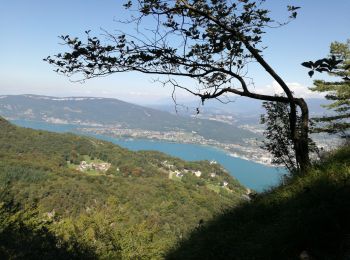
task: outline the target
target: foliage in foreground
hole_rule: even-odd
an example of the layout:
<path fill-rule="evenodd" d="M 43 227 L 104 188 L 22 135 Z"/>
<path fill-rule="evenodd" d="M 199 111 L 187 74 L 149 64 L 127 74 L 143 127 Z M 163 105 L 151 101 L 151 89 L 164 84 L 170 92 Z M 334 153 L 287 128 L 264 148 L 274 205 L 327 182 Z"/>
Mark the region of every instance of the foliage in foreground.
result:
<path fill-rule="evenodd" d="M 331 154 L 321 163 L 312 167 L 306 176 L 294 176 L 278 187 L 259 195 L 251 203 L 247 203 L 233 209 L 208 223 L 198 230 L 192 233 L 188 239 L 184 240 L 168 255 L 168 259 L 299 259 L 301 253 L 306 254 L 312 259 L 349 259 L 350 251 L 350 146 L 348 145 Z"/>
<path fill-rule="evenodd" d="M 166 252 L 180 239 L 198 227 L 198 223 L 206 222 L 214 216 L 240 202 L 245 189 L 218 165 L 207 162 L 187 162 L 155 152 L 132 152 L 109 143 L 90 138 L 77 136 L 70 134 L 59 134 L 16 127 L 1 118 L 0 119 L 0 259 L 40 259 L 44 258 L 63 259 L 120 259 L 156 259 L 163 258 Z M 78 171 L 68 166 L 88 157 L 111 163 L 111 167 L 106 173 L 92 174 Z M 163 166 L 165 161 L 180 171 L 184 169 L 202 171 L 201 177 L 187 176 L 174 180 L 169 178 L 169 170 Z M 230 183 L 230 189 L 222 187 L 218 184 L 224 180 Z M 209 178 L 208 174 L 213 171 L 217 173 L 215 178 Z"/>

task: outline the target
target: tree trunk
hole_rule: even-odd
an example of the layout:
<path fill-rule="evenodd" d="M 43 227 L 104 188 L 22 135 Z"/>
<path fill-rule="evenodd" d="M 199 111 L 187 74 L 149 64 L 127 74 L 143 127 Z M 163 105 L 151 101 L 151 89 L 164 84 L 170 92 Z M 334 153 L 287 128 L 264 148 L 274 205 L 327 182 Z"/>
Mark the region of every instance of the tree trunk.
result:
<path fill-rule="evenodd" d="M 308 134 L 309 130 L 309 114 L 308 107 L 304 99 L 300 98 L 301 99 L 296 99 L 296 103 L 297 103 L 301 110 L 301 116 L 300 129 L 295 137 L 294 143 L 295 147 L 295 151 L 297 163 L 299 167 L 300 172 L 302 175 L 306 173 L 310 165 L 309 150 Z"/>

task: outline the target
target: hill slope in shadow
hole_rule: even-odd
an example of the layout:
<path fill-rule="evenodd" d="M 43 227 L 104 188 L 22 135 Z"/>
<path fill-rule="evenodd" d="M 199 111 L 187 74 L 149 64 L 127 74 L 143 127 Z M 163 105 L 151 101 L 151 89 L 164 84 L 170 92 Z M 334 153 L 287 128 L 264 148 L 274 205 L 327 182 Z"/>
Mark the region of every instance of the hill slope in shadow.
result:
<path fill-rule="evenodd" d="M 306 176 L 300 177 L 293 177 L 280 186 L 257 196 L 249 203 L 244 203 L 202 226 L 181 242 L 167 255 L 167 259 L 301 259 L 301 255 L 308 255 L 309 259 L 350 259 L 350 146 L 345 146 L 332 153 L 320 163 L 312 168 Z"/>

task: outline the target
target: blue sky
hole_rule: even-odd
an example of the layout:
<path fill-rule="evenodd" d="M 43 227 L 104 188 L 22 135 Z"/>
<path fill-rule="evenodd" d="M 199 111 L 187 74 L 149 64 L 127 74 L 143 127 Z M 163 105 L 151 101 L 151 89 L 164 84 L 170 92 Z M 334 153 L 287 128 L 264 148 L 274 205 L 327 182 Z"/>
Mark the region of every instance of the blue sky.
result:
<path fill-rule="evenodd" d="M 2 0 L 0 4 L 0 94 L 21 94 L 28 93 L 59 96 L 94 96 L 113 97 L 137 103 L 151 103 L 170 98 L 171 89 L 165 89 L 153 83 L 151 77 L 135 73 L 118 74 L 108 77 L 90 80 L 83 84 L 70 82 L 68 78 L 55 74 L 50 66 L 41 60 L 45 57 L 57 53 L 63 50 L 58 36 L 64 34 L 79 36 L 86 30 L 90 29 L 96 34 L 100 34 L 100 27 L 112 31 L 116 29 L 128 29 L 112 20 L 126 18 L 128 14 L 121 6 L 123 0 L 62 0 L 58 1 L 38 0 Z M 297 19 L 288 25 L 281 28 L 268 31 L 264 39 L 264 44 L 269 48 L 263 53 L 266 59 L 284 79 L 294 87 L 296 94 L 307 97 L 311 95 L 307 90 L 307 86 L 312 86 L 312 81 L 307 77 L 307 72 L 299 63 L 308 60 L 312 60 L 323 57 L 328 53 L 330 43 L 335 40 L 344 41 L 350 37 L 349 0 L 341 0 L 331 1 L 327 0 L 287 1 L 268 0 L 268 6 L 274 17 L 282 17 L 287 14 L 284 11 L 287 4 L 301 6 Z M 255 79 L 255 85 L 259 91 L 270 91 L 278 87 L 264 71 L 253 67 L 251 72 Z M 184 99 L 189 98 L 183 95 Z"/>

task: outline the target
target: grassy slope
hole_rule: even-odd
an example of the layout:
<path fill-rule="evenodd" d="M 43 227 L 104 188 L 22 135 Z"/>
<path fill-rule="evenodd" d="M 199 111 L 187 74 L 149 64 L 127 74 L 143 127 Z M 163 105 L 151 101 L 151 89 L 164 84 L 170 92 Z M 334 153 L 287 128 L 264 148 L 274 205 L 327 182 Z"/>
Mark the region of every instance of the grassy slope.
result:
<path fill-rule="evenodd" d="M 132 152 L 109 143 L 90 138 L 77 136 L 70 134 L 58 134 L 17 127 L 0 118 L 0 259 L 15 258 L 35 259 L 42 258 L 66 259 L 77 258 L 83 259 L 90 258 L 161 258 L 174 243 L 196 227 L 202 218 L 205 222 L 222 211 L 241 201 L 241 194 L 246 190 L 215 165 L 210 166 L 208 162 L 187 162 L 155 152 Z M 205 185 L 199 186 L 194 183 L 169 180 L 167 171 L 159 169 L 163 160 L 181 167 L 204 170 L 209 167 L 215 167 L 222 178 L 229 178 L 236 189 L 230 193 L 219 194 L 208 189 Z M 113 163 L 106 175 L 94 176 L 69 168 L 66 159 L 74 155 L 89 156 Z"/>
<path fill-rule="evenodd" d="M 294 177 L 281 186 L 261 194 L 251 202 L 242 205 L 213 220 L 201 229 L 193 233 L 168 255 L 168 259 L 299 259 L 300 252 L 305 251 L 314 259 L 349 259 L 350 255 L 350 147 L 346 146 L 339 149 L 310 170 L 307 176 L 301 177 Z"/>

